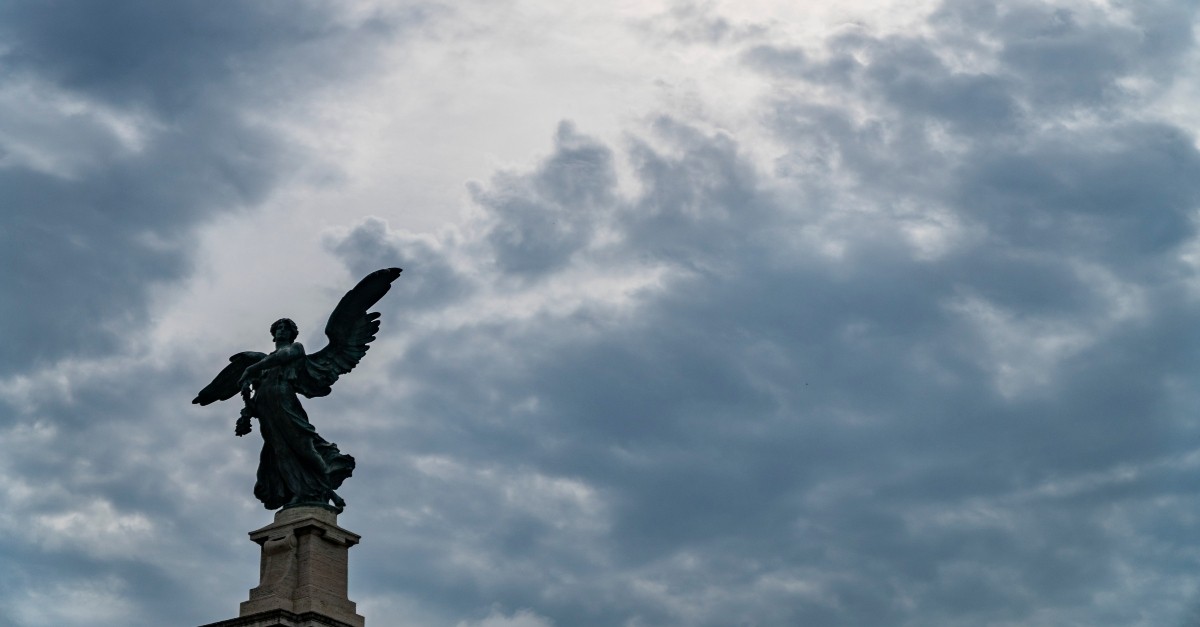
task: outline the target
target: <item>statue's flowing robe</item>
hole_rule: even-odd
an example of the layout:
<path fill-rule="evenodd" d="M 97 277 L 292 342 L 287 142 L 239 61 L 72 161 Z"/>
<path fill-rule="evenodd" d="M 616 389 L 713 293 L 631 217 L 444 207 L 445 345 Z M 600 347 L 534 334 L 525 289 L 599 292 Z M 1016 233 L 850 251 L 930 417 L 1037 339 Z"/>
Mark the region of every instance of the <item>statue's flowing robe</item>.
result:
<path fill-rule="evenodd" d="M 353 471 L 355 464 L 353 456 L 341 453 L 335 444 L 324 440 L 311 424 L 297 397 L 295 384 L 299 368 L 305 367 L 306 356 L 262 371 L 254 397 L 255 413 L 258 417 L 264 443 L 262 448 L 254 493 L 267 509 L 274 509 L 290 504 L 319 502 L 324 503 L 329 497 Z"/>

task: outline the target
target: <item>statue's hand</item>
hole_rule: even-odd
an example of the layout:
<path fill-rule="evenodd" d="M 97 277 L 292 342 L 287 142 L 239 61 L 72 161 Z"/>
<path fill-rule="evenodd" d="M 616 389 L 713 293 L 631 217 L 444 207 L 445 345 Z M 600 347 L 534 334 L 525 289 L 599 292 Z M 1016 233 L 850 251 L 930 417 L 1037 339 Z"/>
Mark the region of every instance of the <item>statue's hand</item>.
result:
<path fill-rule="evenodd" d="M 235 425 L 235 435 L 239 437 L 249 434 L 252 430 L 252 427 L 249 415 L 243 414 L 237 421 Z"/>
<path fill-rule="evenodd" d="M 257 378 L 258 374 L 261 369 L 257 363 L 246 367 L 238 381 L 238 386 L 244 392 L 248 391 L 253 380 Z"/>
<path fill-rule="evenodd" d="M 252 388 L 253 378 L 247 373 L 240 378 L 238 383 L 241 395 L 246 403 L 249 405 L 252 394 Z"/>

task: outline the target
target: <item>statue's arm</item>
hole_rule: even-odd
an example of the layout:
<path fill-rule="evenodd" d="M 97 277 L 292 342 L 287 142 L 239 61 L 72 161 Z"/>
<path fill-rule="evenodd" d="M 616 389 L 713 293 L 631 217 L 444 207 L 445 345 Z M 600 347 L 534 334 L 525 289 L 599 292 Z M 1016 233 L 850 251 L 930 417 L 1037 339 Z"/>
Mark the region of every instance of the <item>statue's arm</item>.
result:
<path fill-rule="evenodd" d="M 247 367 L 239 380 L 239 386 L 244 390 L 254 381 L 258 379 L 262 372 L 269 368 L 281 366 L 305 356 L 304 347 L 299 343 L 293 343 L 274 352 Z"/>
<path fill-rule="evenodd" d="M 227 400 L 238 394 L 240 387 L 239 380 L 248 366 L 267 356 L 263 353 L 252 351 L 246 351 L 234 355 L 229 358 L 230 363 L 217 374 L 212 381 L 199 392 L 192 402 L 204 406 L 219 401 Z"/>

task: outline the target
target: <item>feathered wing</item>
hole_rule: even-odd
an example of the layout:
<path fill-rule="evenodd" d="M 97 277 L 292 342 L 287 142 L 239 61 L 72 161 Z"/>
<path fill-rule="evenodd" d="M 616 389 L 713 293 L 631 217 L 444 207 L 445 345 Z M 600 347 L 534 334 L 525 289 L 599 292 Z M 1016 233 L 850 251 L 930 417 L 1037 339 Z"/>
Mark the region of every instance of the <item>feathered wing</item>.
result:
<path fill-rule="evenodd" d="M 294 385 L 299 392 L 310 398 L 330 394 L 330 388 L 340 375 L 350 372 L 365 354 L 379 329 L 379 312 L 367 312 L 390 290 L 392 282 L 398 278 L 401 272 L 400 268 L 389 268 L 376 271 L 368 275 L 343 297 L 329 318 L 325 331 L 329 341 L 328 345 L 318 352 L 307 355 L 305 368 L 301 368 Z"/>
<path fill-rule="evenodd" d="M 246 368 L 266 357 L 266 354 L 252 351 L 247 351 L 233 355 L 229 358 L 230 364 L 223 369 L 213 380 L 209 385 L 202 389 L 192 401 L 193 404 L 198 404 L 202 406 L 229 399 L 238 394 L 240 390 L 238 383 Z"/>

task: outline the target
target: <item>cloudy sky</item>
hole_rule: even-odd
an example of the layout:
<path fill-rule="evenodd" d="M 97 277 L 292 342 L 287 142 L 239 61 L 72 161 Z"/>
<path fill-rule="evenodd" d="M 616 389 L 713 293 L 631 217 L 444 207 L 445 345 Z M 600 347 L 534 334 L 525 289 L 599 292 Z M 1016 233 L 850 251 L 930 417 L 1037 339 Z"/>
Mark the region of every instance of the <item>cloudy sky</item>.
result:
<path fill-rule="evenodd" d="M 397 265 L 406 271 L 382 304 L 383 330 L 370 355 L 325 398 L 305 402 L 319 431 L 358 459 L 340 524 L 365 538 L 351 553 L 350 594 L 373 627 L 1078 626 L 1186 627 L 1200 624 L 1200 105 L 1196 3 L 1183 0 L 951 0 L 570 2 L 5 1 L 0 7 L 0 624 L 13 626 L 162 627 L 230 619 L 257 581 L 258 553 L 245 534 L 272 519 L 251 494 L 261 439 L 233 437 L 236 401 L 201 408 L 188 403 L 235 351 L 270 349 L 269 322 L 292 316 L 311 352 L 338 297 L 370 270 Z"/>

